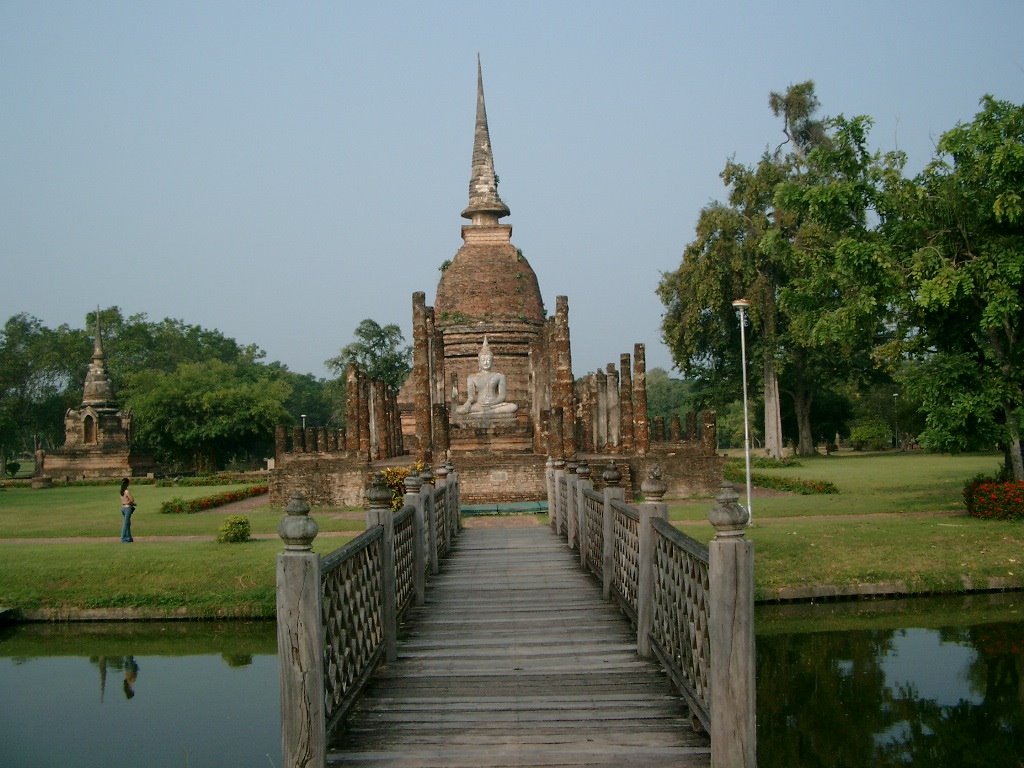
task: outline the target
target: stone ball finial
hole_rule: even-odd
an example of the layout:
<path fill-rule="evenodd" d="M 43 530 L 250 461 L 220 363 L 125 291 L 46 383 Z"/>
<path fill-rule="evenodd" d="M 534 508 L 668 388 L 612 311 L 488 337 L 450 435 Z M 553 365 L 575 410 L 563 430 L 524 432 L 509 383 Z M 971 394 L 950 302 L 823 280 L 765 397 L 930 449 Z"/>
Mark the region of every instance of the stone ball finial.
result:
<path fill-rule="evenodd" d="M 666 492 L 668 487 L 662 478 L 662 470 L 659 463 L 654 463 L 647 469 L 647 477 L 641 482 L 641 491 L 645 500 L 657 503 L 661 502 Z"/>
<path fill-rule="evenodd" d="M 576 474 L 578 467 L 578 463 L 575 458 L 569 458 L 566 462 L 566 469 L 567 473 L 572 474 Z"/>
<path fill-rule="evenodd" d="M 444 465 L 440 465 L 437 469 L 435 473 L 441 480 L 446 479 L 449 473 L 449 469 Z"/>
<path fill-rule="evenodd" d="M 583 479 L 589 479 L 591 474 L 591 470 L 589 465 L 586 459 L 582 459 L 579 464 L 576 470 L 576 474 Z"/>
<path fill-rule="evenodd" d="M 293 551 L 310 551 L 312 543 L 318 532 L 318 525 L 315 520 L 308 516 L 310 507 L 301 491 L 294 490 L 285 509 L 285 515 L 280 522 L 278 528 L 279 535 L 285 543 L 285 549 Z"/>
<path fill-rule="evenodd" d="M 617 487 L 622 478 L 622 473 L 618 468 L 615 461 L 612 460 L 602 474 L 602 478 L 608 487 Z"/>
<path fill-rule="evenodd" d="M 391 506 L 393 495 L 392 491 L 387 485 L 381 472 L 375 472 L 372 479 L 371 484 L 366 493 L 371 509 L 376 509 L 387 508 Z"/>
<path fill-rule="evenodd" d="M 716 497 L 716 505 L 709 511 L 708 519 L 716 530 L 716 538 L 742 536 L 745 528 L 750 520 L 750 515 L 748 510 L 738 503 L 738 495 L 732 483 L 726 481 L 721 484 L 720 492 Z"/>
<path fill-rule="evenodd" d="M 423 484 L 432 484 L 434 477 L 429 465 L 419 472 Z"/>
<path fill-rule="evenodd" d="M 404 480 L 403 483 L 407 493 L 417 494 L 422 486 L 423 482 L 416 470 L 413 468 Z"/>

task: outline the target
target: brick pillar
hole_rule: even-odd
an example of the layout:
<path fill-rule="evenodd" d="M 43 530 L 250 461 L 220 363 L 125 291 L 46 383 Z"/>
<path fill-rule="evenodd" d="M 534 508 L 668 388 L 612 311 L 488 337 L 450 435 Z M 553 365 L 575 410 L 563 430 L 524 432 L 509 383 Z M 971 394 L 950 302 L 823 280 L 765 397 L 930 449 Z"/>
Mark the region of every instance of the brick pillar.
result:
<path fill-rule="evenodd" d="M 621 444 L 623 453 L 631 453 L 634 447 L 634 410 L 631 369 L 631 359 L 629 353 L 622 353 L 620 357 L 620 408 Z"/>
<path fill-rule="evenodd" d="M 292 453 L 305 453 L 305 440 L 304 431 L 301 426 L 295 426 L 292 431 Z"/>
<path fill-rule="evenodd" d="M 607 376 L 603 371 L 599 370 L 594 373 L 594 379 L 596 383 L 596 405 L 595 409 L 596 423 L 595 450 L 600 453 L 608 450 L 608 422 L 607 399 Z"/>
<path fill-rule="evenodd" d="M 663 416 L 658 416 L 655 420 L 652 441 L 655 442 L 665 442 L 665 420 Z"/>
<path fill-rule="evenodd" d="M 346 368 L 346 439 L 345 450 L 356 453 L 359 449 L 360 421 L 360 393 L 358 371 L 353 363 L 349 363 Z"/>
<path fill-rule="evenodd" d="M 360 406 L 359 415 L 359 456 L 367 460 L 371 459 L 370 405 L 369 382 L 362 372 L 358 372 L 359 402 Z"/>
<path fill-rule="evenodd" d="M 581 405 L 581 438 L 580 447 L 583 452 L 589 453 L 594 451 L 594 401 L 591 389 L 592 375 L 588 375 L 582 382 L 580 395 Z"/>
<path fill-rule="evenodd" d="M 563 416 L 559 431 L 562 438 L 561 456 L 570 457 L 576 455 L 574 381 L 572 372 L 568 309 L 568 298 L 564 296 L 557 296 L 555 318 L 555 362 L 553 398 L 553 406 L 561 407 Z"/>
<path fill-rule="evenodd" d="M 634 347 L 633 405 L 634 409 L 634 445 L 637 453 L 644 456 L 650 449 L 650 437 L 647 408 L 645 346 L 641 343 L 636 343 Z"/>
<path fill-rule="evenodd" d="M 328 442 L 328 429 L 324 426 L 318 429 L 318 434 L 317 438 L 318 446 L 320 452 L 326 452 L 331 451 Z"/>
<path fill-rule="evenodd" d="M 376 439 L 376 459 L 383 459 L 388 457 L 387 446 L 387 437 L 388 433 L 387 414 L 385 390 L 386 386 L 383 381 L 375 380 L 370 383 L 373 400 L 374 428 Z"/>
<path fill-rule="evenodd" d="M 413 394 L 415 421 L 415 433 L 418 444 L 418 459 L 428 467 L 432 461 L 430 420 L 431 418 L 430 405 L 429 342 L 427 332 L 427 326 L 425 296 L 424 292 L 415 292 L 413 296 L 413 383 Z"/>
<path fill-rule="evenodd" d="M 563 434 L 564 420 L 563 408 L 559 407 L 551 408 L 549 423 L 549 431 L 552 447 L 552 455 L 556 460 L 561 460 L 565 458 L 561 453 L 564 449 L 565 443 Z"/>
<path fill-rule="evenodd" d="M 687 412 L 687 427 L 686 440 L 691 441 L 696 440 L 698 435 L 697 428 L 697 414 L 693 411 Z"/>
<path fill-rule="evenodd" d="M 279 425 L 275 427 L 275 436 L 274 440 L 275 450 L 275 461 L 280 462 L 287 449 L 287 431 L 285 425 Z"/>
<path fill-rule="evenodd" d="M 670 417 L 669 424 L 669 437 L 671 441 L 678 442 L 682 439 L 681 432 L 681 423 L 678 414 L 674 414 Z"/>
<path fill-rule="evenodd" d="M 609 363 L 606 368 L 607 372 L 607 396 L 608 442 L 609 450 L 613 453 L 619 453 L 621 444 L 621 412 L 619 392 L 619 379 L 615 364 Z"/>
<path fill-rule="evenodd" d="M 702 444 L 706 453 L 710 455 L 715 453 L 717 449 L 717 413 L 713 410 L 707 410 L 702 413 L 702 425 L 703 429 L 701 437 Z"/>
<path fill-rule="evenodd" d="M 449 437 L 449 428 L 448 407 L 443 403 L 435 403 L 432 407 L 432 423 L 433 427 L 432 436 L 432 442 L 434 451 L 442 458 L 450 446 Z"/>
<path fill-rule="evenodd" d="M 443 335 L 441 331 L 436 325 L 434 312 L 432 307 L 427 307 L 425 315 L 427 336 L 429 347 L 429 375 L 430 401 L 431 405 L 446 402 L 445 393 L 445 383 L 444 346 Z"/>

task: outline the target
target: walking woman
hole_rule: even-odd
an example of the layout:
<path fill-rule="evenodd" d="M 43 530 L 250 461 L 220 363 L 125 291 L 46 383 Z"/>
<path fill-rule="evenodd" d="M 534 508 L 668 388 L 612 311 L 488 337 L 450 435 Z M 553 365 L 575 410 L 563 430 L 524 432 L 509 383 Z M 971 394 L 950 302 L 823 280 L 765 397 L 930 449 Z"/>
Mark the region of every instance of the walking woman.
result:
<path fill-rule="evenodd" d="M 121 511 L 123 518 L 121 533 L 121 542 L 126 543 L 133 542 L 133 538 L 131 534 L 131 517 L 136 506 L 134 498 L 128 489 L 129 483 L 129 478 L 124 478 L 121 483 L 120 491 L 121 507 Z"/>

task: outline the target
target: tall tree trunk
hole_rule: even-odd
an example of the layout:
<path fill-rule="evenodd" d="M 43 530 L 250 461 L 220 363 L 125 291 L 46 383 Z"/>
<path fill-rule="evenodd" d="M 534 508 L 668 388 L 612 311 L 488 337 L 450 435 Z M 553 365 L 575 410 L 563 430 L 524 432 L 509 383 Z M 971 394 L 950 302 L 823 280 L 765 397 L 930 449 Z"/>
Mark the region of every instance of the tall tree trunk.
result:
<path fill-rule="evenodd" d="M 797 454 L 803 456 L 814 455 L 815 451 L 811 419 L 811 406 L 813 398 L 810 392 L 804 387 L 794 388 L 793 396 L 794 408 L 797 420 L 798 430 L 798 439 Z"/>
<path fill-rule="evenodd" d="M 1019 423 L 1017 409 L 1004 404 L 1004 410 L 1006 418 L 1006 425 L 1008 440 L 1008 456 L 1013 479 L 1018 482 L 1024 481 L 1024 460 L 1021 449 Z"/>
<path fill-rule="evenodd" d="M 764 414 L 764 442 L 766 453 L 770 458 L 783 459 L 783 441 L 782 434 L 780 393 L 777 374 L 773 360 L 767 353 L 764 357 L 763 372 Z"/>

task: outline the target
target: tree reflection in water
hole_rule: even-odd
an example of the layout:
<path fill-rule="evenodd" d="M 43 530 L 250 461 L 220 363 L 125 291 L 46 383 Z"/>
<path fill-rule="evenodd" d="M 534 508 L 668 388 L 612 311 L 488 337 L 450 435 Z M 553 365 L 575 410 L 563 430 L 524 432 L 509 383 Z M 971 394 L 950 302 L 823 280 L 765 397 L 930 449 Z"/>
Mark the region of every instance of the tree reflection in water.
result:
<path fill-rule="evenodd" d="M 896 628 L 758 636 L 758 763 L 761 768 L 787 767 L 874 768 L 917 766 L 929 768 L 1024 768 L 1024 623 L 1013 622 L 918 632 L 931 640 L 927 659 L 932 665 L 930 679 L 939 675 L 952 694 L 948 702 L 920 693 L 925 680 L 893 680 L 887 670 L 899 665 L 899 655 L 905 632 Z M 954 644 L 964 650 L 964 667 L 944 666 L 951 657 L 942 651 Z"/>

